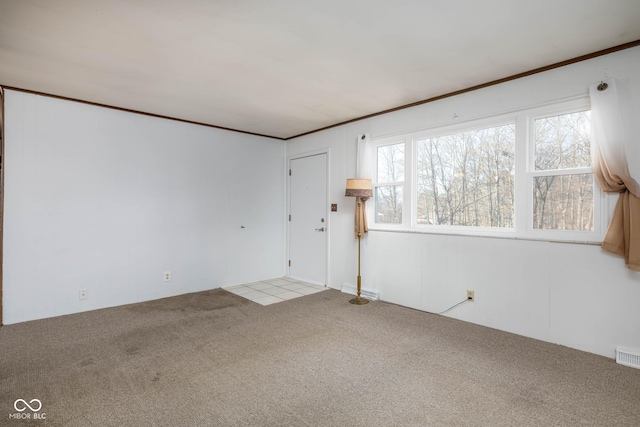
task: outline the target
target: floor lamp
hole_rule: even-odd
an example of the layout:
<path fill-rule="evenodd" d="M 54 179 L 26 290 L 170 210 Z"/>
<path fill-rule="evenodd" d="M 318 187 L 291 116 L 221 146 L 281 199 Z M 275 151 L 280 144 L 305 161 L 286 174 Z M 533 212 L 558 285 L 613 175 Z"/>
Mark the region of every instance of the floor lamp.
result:
<path fill-rule="evenodd" d="M 372 196 L 372 187 L 370 179 L 347 179 L 345 196 L 356 197 L 355 224 L 355 236 L 358 240 L 358 265 L 357 288 L 357 297 L 348 301 L 353 304 L 360 305 L 367 304 L 368 300 L 361 298 L 361 238 L 368 230 L 366 218 L 365 201 Z"/>

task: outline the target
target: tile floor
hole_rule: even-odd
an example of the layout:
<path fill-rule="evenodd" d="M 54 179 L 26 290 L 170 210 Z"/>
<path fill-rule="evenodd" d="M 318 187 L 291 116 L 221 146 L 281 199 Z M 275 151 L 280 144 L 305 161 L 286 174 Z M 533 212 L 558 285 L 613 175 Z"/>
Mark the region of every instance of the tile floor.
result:
<path fill-rule="evenodd" d="M 308 295 L 326 290 L 326 287 L 307 283 L 285 277 L 245 284 L 228 287 L 224 287 L 223 289 L 264 306 Z"/>

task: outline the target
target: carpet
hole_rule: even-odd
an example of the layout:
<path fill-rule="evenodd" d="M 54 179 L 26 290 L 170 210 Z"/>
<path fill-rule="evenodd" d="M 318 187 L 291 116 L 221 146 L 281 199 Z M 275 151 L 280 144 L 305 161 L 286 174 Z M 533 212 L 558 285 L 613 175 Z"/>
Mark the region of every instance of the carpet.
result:
<path fill-rule="evenodd" d="M 349 304 L 347 295 L 331 290 L 264 307 L 220 289 L 146 302 L 6 326 L 0 328 L 0 425 L 105 426 L 594 426 L 640 426 L 640 370 L 618 365 L 611 359 L 448 318 L 378 301 L 360 307 Z"/>

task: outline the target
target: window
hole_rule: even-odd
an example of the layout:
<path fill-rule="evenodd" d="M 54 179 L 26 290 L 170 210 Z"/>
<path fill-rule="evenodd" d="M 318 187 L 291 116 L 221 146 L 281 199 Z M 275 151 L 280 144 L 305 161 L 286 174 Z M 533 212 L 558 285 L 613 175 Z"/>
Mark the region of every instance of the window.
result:
<path fill-rule="evenodd" d="M 593 231 L 594 201 L 594 181 L 590 166 L 591 162 L 590 151 L 590 110 L 534 119 L 534 164 L 536 172 L 533 177 L 533 229 L 541 229 Z"/>
<path fill-rule="evenodd" d="M 403 195 L 404 171 L 405 158 L 404 155 L 404 143 L 397 143 L 395 144 L 382 146 L 377 148 L 377 176 L 375 188 L 375 223 L 402 223 Z"/>
<path fill-rule="evenodd" d="M 470 130 L 448 135 L 416 140 L 416 158 L 417 224 L 489 227 L 513 227 L 514 217 L 515 128 L 515 123 L 501 126 Z"/>
<path fill-rule="evenodd" d="M 601 210 L 603 195 L 594 183 L 590 153 L 590 113 L 587 99 L 579 99 L 510 114 L 387 138 L 373 141 L 376 169 L 374 180 L 374 228 L 441 233 L 509 236 L 521 238 L 593 242 L 601 241 L 604 219 Z"/>

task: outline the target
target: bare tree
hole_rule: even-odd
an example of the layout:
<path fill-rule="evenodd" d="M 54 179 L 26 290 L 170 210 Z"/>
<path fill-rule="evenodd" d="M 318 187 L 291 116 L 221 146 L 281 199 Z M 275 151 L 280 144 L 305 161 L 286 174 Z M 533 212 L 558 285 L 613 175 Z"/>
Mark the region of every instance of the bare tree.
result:
<path fill-rule="evenodd" d="M 376 192 L 376 222 L 389 223 L 397 223 L 401 222 L 402 214 L 402 186 L 393 184 L 404 180 L 404 144 L 394 144 L 378 148 L 377 179 L 378 183 L 389 183 L 389 185 L 378 186 Z"/>
<path fill-rule="evenodd" d="M 476 130 L 422 140 L 417 142 L 416 152 L 418 169 L 417 182 L 418 200 L 418 218 L 435 218 L 435 223 L 447 225 L 511 227 L 513 223 L 513 186 L 515 134 L 515 125 L 506 125 L 498 127 Z M 431 223 L 428 219 L 422 223 Z M 430 209 L 436 211 L 431 215 Z"/>
<path fill-rule="evenodd" d="M 569 174 L 563 172 L 534 178 L 534 228 L 545 229 L 576 230 L 593 230 L 593 179 L 592 174 L 575 173 Z M 590 112 L 586 111 L 543 118 L 535 120 L 535 170 L 553 170 L 565 171 L 590 166 Z"/>

